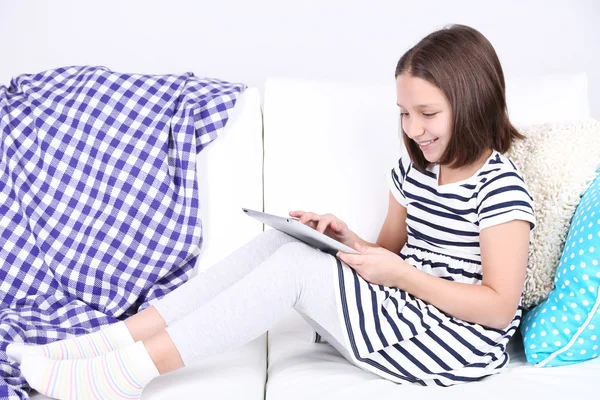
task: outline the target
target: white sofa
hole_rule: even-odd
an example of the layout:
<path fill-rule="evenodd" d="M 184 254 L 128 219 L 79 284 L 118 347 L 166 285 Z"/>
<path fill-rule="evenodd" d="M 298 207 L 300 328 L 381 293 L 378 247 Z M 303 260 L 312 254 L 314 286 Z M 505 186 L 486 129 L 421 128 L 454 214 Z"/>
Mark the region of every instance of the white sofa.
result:
<path fill-rule="evenodd" d="M 387 185 L 386 176 L 400 153 L 399 118 L 393 81 L 383 86 L 277 79 L 267 80 L 264 103 L 265 189 L 265 212 L 284 214 L 290 209 L 301 208 L 321 212 L 331 212 L 344 220 L 362 237 L 370 241 L 376 240 L 387 210 Z M 313 331 L 296 312 L 290 312 L 269 332 L 266 398 L 279 400 L 322 399 L 355 400 L 369 398 L 434 400 L 530 398 L 561 400 L 600 392 L 597 381 L 600 376 L 600 359 L 567 367 L 538 368 L 526 363 L 520 338 L 516 337 L 510 344 L 509 351 L 512 357 L 508 370 L 479 382 L 445 388 L 395 384 L 358 369 L 347 362 L 329 344 L 312 344 L 309 339 Z M 587 81 L 585 75 L 507 79 L 507 101 L 512 121 L 519 125 L 591 118 L 587 98 Z"/>
<path fill-rule="evenodd" d="M 385 217 L 388 196 L 385 176 L 399 155 L 398 117 L 393 80 L 387 85 L 370 85 L 269 78 L 265 87 L 263 114 L 258 89 L 252 88 L 243 92 L 224 133 L 199 156 L 198 165 L 205 244 L 198 262 L 198 270 L 204 270 L 262 231 L 264 226 L 242 213 L 241 206 L 282 215 L 293 209 L 332 212 L 344 220 L 363 238 L 374 242 Z M 269 399 L 276 400 L 315 399 L 413 398 L 426 399 L 467 399 L 483 397 L 487 399 L 525 398 L 534 395 L 541 399 L 561 400 L 566 396 L 589 395 L 599 391 L 596 381 L 600 375 L 600 359 L 567 367 L 553 368 L 536 368 L 526 363 L 518 336 L 510 344 L 511 363 L 507 371 L 475 383 L 444 388 L 397 385 L 351 365 L 327 343 L 312 343 L 312 329 L 291 309 L 269 332 L 241 348 L 198 361 L 195 365 L 157 379 L 144 391 L 143 400 L 176 399 Z M 507 99 L 512 120 L 519 125 L 535 123 L 585 119 L 590 117 L 587 95 L 587 81 L 583 74 L 507 80 Z M 46 399 L 39 394 L 32 397 L 37 400 Z"/>

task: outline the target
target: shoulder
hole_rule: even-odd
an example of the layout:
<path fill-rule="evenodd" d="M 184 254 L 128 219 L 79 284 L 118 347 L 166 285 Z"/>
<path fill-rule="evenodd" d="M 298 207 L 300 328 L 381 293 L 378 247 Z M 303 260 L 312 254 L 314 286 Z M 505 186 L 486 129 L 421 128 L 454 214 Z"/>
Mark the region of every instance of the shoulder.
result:
<path fill-rule="evenodd" d="M 477 212 L 480 224 L 480 229 L 513 219 L 524 219 L 531 223 L 532 229 L 535 225 L 533 199 L 520 170 L 509 158 L 497 152 L 489 161 L 481 172 L 476 196 L 477 200 Z"/>
<path fill-rule="evenodd" d="M 519 168 L 506 156 L 500 153 L 496 152 L 488 161 L 484 167 L 480 172 L 479 177 L 479 192 L 488 192 L 493 189 L 500 187 L 514 186 L 519 187 L 523 190 L 528 193 L 527 185 Z"/>
<path fill-rule="evenodd" d="M 412 168 L 412 161 L 408 152 L 404 149 L 402 149 L 401 153 L 393 168 L 396 173 L 403 178 L 407 175 Z"/>

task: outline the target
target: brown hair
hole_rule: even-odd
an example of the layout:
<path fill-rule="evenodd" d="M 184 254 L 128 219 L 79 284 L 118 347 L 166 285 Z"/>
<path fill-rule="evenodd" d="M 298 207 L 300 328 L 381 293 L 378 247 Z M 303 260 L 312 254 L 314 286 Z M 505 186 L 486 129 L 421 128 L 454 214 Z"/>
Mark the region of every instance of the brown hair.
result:
<path fill-rule="evenodd" d="M 456 168 L 468 165 L 476 161 L 486 149 L 492 148 L 503 154 L 508 150 L 515 139 L 524 137 L 510 123 L 506 109 L 505 88 L 504 76 L 498 57 L 491 43 L 478 30 L 462 25 L 451 25 L 443 29 L 431 33 L 409 50 L 400 58 L 395 71 L 395 77 L 405 73 L 425 80 L 439 88 L 445 95 L 452 109 L 452 135 L 447 148 L 438 163 Z M 429 164 L 415 142 L 408 137 L 402 128 L 403 137 L 406 148 L 416 168 L 423 171 Z"/>

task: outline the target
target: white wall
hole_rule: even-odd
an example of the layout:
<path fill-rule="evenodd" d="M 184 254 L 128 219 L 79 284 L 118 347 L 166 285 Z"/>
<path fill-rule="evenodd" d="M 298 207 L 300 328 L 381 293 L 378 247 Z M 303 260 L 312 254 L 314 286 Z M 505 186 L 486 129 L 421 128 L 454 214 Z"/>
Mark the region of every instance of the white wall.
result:
<path fill-rule="evenodd" d="M 591 110 L 593 117 L 600 118 L 600 2 L 593 0 L 565 1 L 524 1 L 512 0 L 494 1 L 401 1 L 307 0 L 303 1 L 269 0 L 244 1 L 240 0 L 163 0 L 97 1 L 63 0 L 43 1 L 0 0 L 0 32 L 2 55 L 0 65 L 0 83 L 5 84 L 16 74 L 73 64 L 103 64 L 116 71 L 161 73 L 193 71 L 197 74 L 244 82 L 263 90 L 266 76 L 295 77 L 392 83 L 394 67 L 401 54 L 426 34 L 451 22 L 470 25 L 481 31 L 494 45 L 507 75 L 534 75 L 550 73 L 587 72 L 589 79 Z"/>

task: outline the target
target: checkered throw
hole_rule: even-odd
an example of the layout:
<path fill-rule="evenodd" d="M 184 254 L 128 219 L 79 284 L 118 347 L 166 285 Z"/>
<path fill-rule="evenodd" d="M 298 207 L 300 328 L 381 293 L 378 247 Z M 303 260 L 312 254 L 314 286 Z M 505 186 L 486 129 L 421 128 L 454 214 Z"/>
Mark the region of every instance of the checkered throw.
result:
<path fill-rule="evenodd" d="M 228 115 L 244 85 L 197 78 L 191 73 L 179 75 L 146 75 L 117 73 L 102 67 L 70 67 L 17 76 L 8 87 L 0 86 L 0 335 L 0 399 L 28 399 L 23 380 L 16 365 L 8 361 L 4 351 L 8 343 L 14 341 L 43 344 L 75 335 L 85 334 L 142 310 L 152 299 L 159 298 L 183 283 L 189 278 L 202 244 L 202 226 L 200 221 L 195 156 L 217 137 L 226 123 Z"/>

